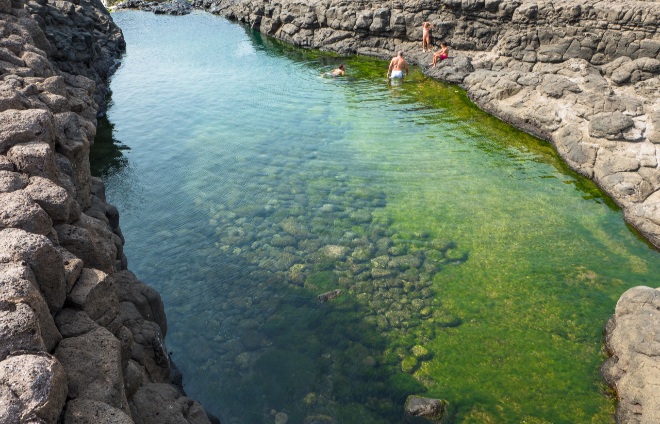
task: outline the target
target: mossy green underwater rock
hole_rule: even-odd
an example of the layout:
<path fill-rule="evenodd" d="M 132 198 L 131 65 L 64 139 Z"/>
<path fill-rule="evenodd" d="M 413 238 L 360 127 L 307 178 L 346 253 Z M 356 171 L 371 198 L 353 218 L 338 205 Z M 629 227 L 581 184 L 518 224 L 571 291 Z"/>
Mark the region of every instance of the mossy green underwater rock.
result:
<path fill-rule="evenodd" d="M 433 424 L 446 422 L 448 402 L 444 400 L 422 397 L 411 395 L 406 400 L 404 410 L 404 423 L 409 424 Z"/>

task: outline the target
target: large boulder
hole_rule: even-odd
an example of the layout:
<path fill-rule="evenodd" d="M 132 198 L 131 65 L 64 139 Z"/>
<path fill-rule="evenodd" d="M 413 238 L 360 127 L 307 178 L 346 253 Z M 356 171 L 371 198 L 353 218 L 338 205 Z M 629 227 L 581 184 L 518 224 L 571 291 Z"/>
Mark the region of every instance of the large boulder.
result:
<path fill-rule="evenodd" d="M 27 175 L 22 174 L 8 170 L 0 170 L 0 193 L 5 193 L 23 189 L 27 186 L 29 180 Z M 0 155 L 0 161 L 4 157 Z"/>
<path fill-rule="evenodd" d="M 153 288 L 139 281 L 135 275 L 129 270 L 125 270 L 114 274 L 118 294 L 120 302 L 131 302 L 140 313 L 142 317 L 146 320 L 154 322 L 159 326 L 163 337 L 167 334 L 167 322 L 164 307 L 159 293 Z"/>
<path fill-rule="evenodd" d="M 44 210 L 23 190 L 19 190 L 8 193 L 0 193 L 0 204 L 3 208 L 0 211 L 0 229 L 5 228 L 19 228 L 28 232 L 45 235 L 51 231 L 52 225 L 52 220 Z"/>
<path fill-rule="evenodd" d="M 67 296 L 66 303 L 70 306 L 84 311 L 90 318 L 103 327 L 107 327 L 119 316 L 119 303 L 116 292 L 113 278 L 109 275 L 99 270 L 91 268 L 84 268 L 79 278 Z"/>
<path fill-rule="evenodd" d="M 54 181 L 58 181 L 57 176 L 57 170 L 55 162 L 53 147 L 46 142 L 32 142 L 17 144 L 10 148 L 7 153 L 7 157 L 13 164 L 17 171 L 25 173 L 31 176 L 38 175 L 50 179 Z"/>
<path fill-rule="evenodd" d="M 65 307 L 55 316 L 55 322 L 61 334 L 65 338 L 76 337 L 87 333 L 97 329 L 101 326 L 94 321 L 82 310 Z"/>
<path fill-rule="evenodd" d="M 26 304 L 33 310 L 38 322 L 39 334 L 47 351 L 52 351 L 62 338 L 60 333 L 57 328 L 46 303 L 43 297 L 37 288 L 34 280 L 34 276 L 30 269 L 25 265 L 11 263 L 9 264 L 0 264 L 0 304 Z"/>
<path fill-rule="evenodd" d="M 660 398 L 658 388 L 660 380 L 660 302 L 660 289 L 639 286 L 630 289 L 623 294 L 617 303 L 615 314 L 606 327 L 606 345 L 611 357 L 604 363 L 601 371 L 606 381 L 614 388 L 618 395 L 617 422 L 624 423 L 660 423 Z"/>
<path fill-rule="evenodd" d="M 66 295 L 66 284 L 61 255 L 49 239 L 45 236 L 31 233 L 18 229 L 5 229 L 0 231 L 0 264 L 25 262 L 31 269 L 37 285 L 50 309 L 51 313 L 58 311 L 64 303 Z"/>
<path fill-rule="evenodd" d="M 447 402 L 444 400 L 422 397 L 411 395 L 406 400 L 404 407 L 404 422 L 407 424 L 431 424 L 440 423 L 447 419 Z"/>
<path fill-rule="evenodd" d="M 67 395 L 67 378 L 63 368 L 54 357 L 47 354 L 19 354 L 15 356 L 11 356 L 0 362 L 0 422 L 7 424 L 38 423 L 56 423 L 63 408 Z"/>
<path fill-rule="evenodd" d="M 35 313 L 29 306 L 24 303 L 18 303 L 4 302 L 0 304 L 0 360 L 16 352 L 25 351 L 36 352 L 45 351 L 45 345 L 40 333 L 38 319 Z"/>
<path fill-rule="evenodd" d="M 155 323 L 144 319 L 133 303 L 127 302 L 120 302 L 121 321 L 126 328 L 132 333 L 133 337 L 131 348 L 131 358 L 144 367 L 150 380 L 154 382 L 169 382 L 170 378 L 171 368 L 170 359 L 160 327 Z"/>
<path fill-rule="evenodd" d="M 163 384 L 153 383 L 142 386 L 134 395 L 131 402 L 131 407 L 132 415 L 135 421 L 145 424 L 210 424 L 210 421 L 204 410 L 200 404 L 185 396 L 178 390 L 170 384 Z"/>
<path fill-rule="evenodd" d="M 83 213 L 78 221 L 71 224 L 61 224 L 54 227 L 57 232 L 60 244 L 77 257 L 83 260 L 86 267 L 95 268 L 110 274 L 114 271 L 114 265 L 117 254 L 117 250 L 113 240 L 112 233 L 106 224 L 94 218 L 88 216 Z"/>
<path fill-rule="evenodd" d="M 51 219 L 55 222 L 68 222 L 72 208 L 72 199 L 66 190 L 49 179 L 38 176 L 31 176 L 27 187 L 25 188 L 25 192 L 47 212 Z"/>
<path fill-rule="evenodd" d="M 4 153 L 11 147 L 17 144 L 36 141 L 44 143 L 47 145 L 52 145 L 54 140 L 54 129 L 53 116 L 44 109 L 12 110 L 0 111 L 0 153 Z"/>
<path fill-rule="evenodd" d="M 64 367 L 68 381 L 68 397 L 72 399 L 87 399 L 100 401 L 130 414 L 125 394 L 121 361 L 121 348 L 119 340 L 112 335 L 107 329 L 100 327 L 80 336 L 62 339 L 54 354 Z"/>
<path fill-rule="evenodd" d="M 93 400 L 79 398 L 71 401 L 66 404 L 66 412 L 64 416 L 64 424 L 133 424 L 134 422 L 129 415 L 124 412 L 105 403 Z"/>

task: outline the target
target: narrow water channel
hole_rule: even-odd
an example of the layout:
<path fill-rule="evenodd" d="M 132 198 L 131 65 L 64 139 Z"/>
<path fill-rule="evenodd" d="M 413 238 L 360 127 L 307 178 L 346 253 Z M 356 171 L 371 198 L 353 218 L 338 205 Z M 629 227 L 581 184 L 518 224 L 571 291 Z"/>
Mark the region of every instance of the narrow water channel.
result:
<path fill-rule="evenodd" d="M 365 57 L 344 58 L 286 46 L 226 20 L 201 13 L 176 18 L 137 12 L 116 12 L 112 16 L 124 32 L 129 50 L 113 80 L 108 120 L 101 125 L 92 154 L 92 170 L 106 181 L 108 200 L 119 207 L 130 269 L 162 294 L 169 322 L 168 348 L 183 373 L 186 391 L 225 423 L 272 423 L 286 414 L 289 423 L 400 423 L 406 396 L 411 394 L 448 399 L 453 423 L 611 423 L 614 404 L 597 372 L 604 357 L 601 332 L 621 293 L 635 285 L 657 285 L 660 256 L 625 225 L 620 211 L 592 184 L 564 166 L 548 144 L 527 135 L 479 111 L 458 87 L 427 79 L 418 69 L 400 86 L 386 84 L 386 63 Z M 320 75 L 345 62 L 348 76 L 335 79 Z M 334 300 L 320 303 L 316 296 L 338 288 L 343 293 Z"/>

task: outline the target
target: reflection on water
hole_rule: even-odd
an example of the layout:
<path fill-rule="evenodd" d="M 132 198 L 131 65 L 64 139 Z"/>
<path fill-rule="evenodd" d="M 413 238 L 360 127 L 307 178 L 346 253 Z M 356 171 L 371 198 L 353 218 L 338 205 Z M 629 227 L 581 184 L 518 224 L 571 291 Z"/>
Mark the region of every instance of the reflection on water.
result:
<path fill-rule="evenodd" d="M 102 178 L 106 178 L 113 175 L 121 174 L 123 169 L 127 166 L 127 160 L 122 151 L 130 150 L 130 148 L 114 138 L 113 133 L 114 125 L 108 121 L 107 117 L 103 117 L 98 120 L 97 131 L 93 147 L 90 153 L 90 162 L 92 175 Z"/>
<path fill-rule="evenodd" d="M 478 111 L 457 87 L 428 80 L 416 69 L 401 87 L 387 86 L 384 62 L 358 57 L 344 58 L 286 46 L 216 17 L 198 14 L 178 18 L 122 11 L 113 15 L 127 37 L 128 52 L 112 83 L 114 103 L 108 113 L 115 139 L 127 145 L 121 168 L 104 167 L 109 200 L 120 208 L 131 270 L 162 293 L 169 319 L 168 347 L 184 374 L 187 392 L 228 423 L 274 423 L 288 417 L 289 423 L 400 423 L 405 396 L 415 394 L 448 399 L 453 422 L 611 422 L 612 405 L 596 372 L 602 357 L 601 329 L 625 288 L 652 280 L 660 265 L 657 255 L 627 229 L 618 210 L 592 184 L 568 170 L 548 146 Z M 319 77 L 342 61 L 349 76 L 339 79 Z M 334 290 L 343 291 L 335 300 L 318 302 L 317 295 Z"/>

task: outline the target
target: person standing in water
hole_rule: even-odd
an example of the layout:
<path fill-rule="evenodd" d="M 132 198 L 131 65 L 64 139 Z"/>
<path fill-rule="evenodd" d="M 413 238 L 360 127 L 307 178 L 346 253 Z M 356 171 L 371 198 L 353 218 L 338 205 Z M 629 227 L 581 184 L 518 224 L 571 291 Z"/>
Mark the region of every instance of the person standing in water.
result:
<path fill-rule="evenodd" d="M 433 55 L 433 60 L 431 64 L 428 64 L 434 67 L 435 67 L 439 59 L 441 61 L 447 59 L 449 54 L 449 50 L 446 43 L 442 41 L 441 45 L 441 49 Z"/>
<path fill-rule="evenodd" d="M 388 68 L 387 74 L 387 78 L 396 79 L 403 79 L 404 77 L 403 71 L 405 70 L 405 75 L 407 76 L 409 72 L 408 65 L 403 56 L 403 51 L 399 51 L 397 55 L 391 61 Z"/>
<path fill-rule="evenodd" d="M 422 42 L 423 52 L 426 52 L 427 50 L 431 51 L 431 32 L 433 28 L 433 25 L 429 22 L 423 22 L 422 27 Z"/>

